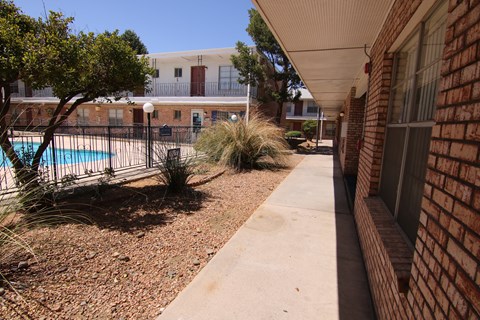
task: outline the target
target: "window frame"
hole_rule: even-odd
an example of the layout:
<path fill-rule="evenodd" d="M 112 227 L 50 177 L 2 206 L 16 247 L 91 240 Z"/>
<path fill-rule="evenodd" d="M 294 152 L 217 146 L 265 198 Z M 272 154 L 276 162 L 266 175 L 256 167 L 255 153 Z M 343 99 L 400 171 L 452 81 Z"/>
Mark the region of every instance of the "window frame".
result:
<path fill-rule="evenodd" d="M 429 12 L 394 54 L 392 73 L 392 82 L 390 88 L 390 94 L 388 103 L 387 120 L 384 143 L 382 154 L 382 159 L 379 183 L 379 194 L 382 199 L 382 191 L 385 186 L 383 185 L 385 172 L 386 145 L 389 140 L 389 135 L 394 128 L 404 128 L 405 130 L 400 163 L 400 169 L 396 192 L 392 192 L 395 197 L 394 212 L 388 209 L 392 215 L 398 227 L 401 231 L 410 246 L 413 247 L 412 240 L 399 222 L 400 208 L 403 188 L 406 177 L 406 172 L 407 162 L 410 163 L 411 159 L 407 159 L 409 155 L 410 137 L 412 129 L 432 128 L 435 124 L 434 118 L 439 91 L 439 87 L 436 87 L 436 91 L 431 106 L 421 106 L 417 105 L 418 87 L 419 77 L 422 73 L 435 65 L 435 63 L 441 63 L 443 56 L 441 52 L 439 57 L 425 66 L 421 67 L 422 55 L 424 51 L 425 40 L 427 35 L 425 27 L 432 17 L 445 6 L 446 1 L 442 1 Z M 397 83 L 400 54 L 405 47 L 417 36 L 418 36 L 415 46 L 414 70 L 410 76 L 403 79 L 401 83 Z M 396 89 L 410 82 L 408 90 L 411 92 L 403 106 L 399 118 L 402 122 L 393 122 L 392 116 Z M 430 119 L 418 120 L 418 114 L 414 119 L 414 114 L 421 108 L 426 109 L 432 106 Z M 438 69 L 435 82 L 441 79 L 440 69 Z M 446 23 L 446 11 L 443 15 L 443 23 Z M 443 35 L 443 42 L 445 38 L 445 29 Z M 428 147 L 422 150 L 428 152 Z M 418 218 L 414 223 L 420 223 Z M 428 155 L 424 162 L 428 161 Z M 396 187 L 388 185 L 389 188 Z"/>
<path fill-rule="evenodd" d="M 112 109 L 108 109 L 108 120 L 109 126 L 122 126 L 123 124 L 124 113 L 123 111 L 125 110 L 118 108 L 110 108 Z M 111 111 L 115 111 L 115 117 L 111 117 Z M 113 125 L 111 119 L 115 119 Z M 120 113 L 121 117 L 118 116 Z"/>
<path fill-rule="evenodd" d="M 77 111 L 77 125 L 80 126 L 88 126 L 90 123 L 89 124 L 90 110 L 87 108 L 78 108 Z M 85 120 L 86 118 L 86 122 Z"/>
<path fill-rule="evenodd" d="M 307 102 L 305 106 L 304 114 L 307 115 L 317 115 L 320 111 L 320 106 L 314 101 L 316 100 L 307 100 Z M 309 108 L 315 108 L 315 111 L 313 112 L 309 112 Z"/>
<path fill-rule="evenodd" d="M 181 110 L 173 110 L 174 112 L 174 120 L 181 120 Z"/>
<path fill-rule="evenodd" d="M 232 65 L 220 65 L 218 71 L 219 69 L 218 78 L 218 89 L 221 90 L 235 90 L 240 89 L 240 85 L 237 80 L 241 77 L 238 73 L 238 75 L 235 79 L 232 77 L 232 71 L 235 70 L 239 73 L 239 71 Z M 229 68 L 229 74 L 228 81 L 222 81 L 222 68 Z M 228 84 L 226 88 L 221 84 Z"/>
<path fill-rule="evenodd" d="M 177 78 L 182 78 L 183 74 L 183 68 L 181 67 L 178 67 L 174 68 L 174 77 Z"/>

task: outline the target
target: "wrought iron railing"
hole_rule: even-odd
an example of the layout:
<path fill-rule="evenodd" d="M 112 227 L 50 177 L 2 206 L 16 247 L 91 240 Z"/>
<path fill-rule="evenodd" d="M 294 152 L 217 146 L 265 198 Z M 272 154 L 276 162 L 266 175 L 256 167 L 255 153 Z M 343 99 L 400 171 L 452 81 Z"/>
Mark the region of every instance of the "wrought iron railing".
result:
<path fill-rule="evenodd" d="M 186 82 L 164 83 L 157 83 L 153 80 L 150 90 L 146 91 L 145 96 L 157 97 L 170 96 L 181 96 L 179 97 L 192 96 L 220 97 L 223 96 L 228 97 L 247 96 L 247 86 L 236 82 Z M 256 97 L 257 92 L 255 87 L 251 87 L 250 97 Z"/>
<path fill-rule="evenodd" d="M 148 97 L 183 97 L 194 96 L 217 97 L 239 97 L 247 95 L 247 86 L 234 82 L 191 82 L 159 83 L 154 80 L 147 90 L 138 92 L 128 93 L 129 96 Z M 12 91 L 11 96 L 14 98 L 31 97 L 38 98 L 40 97 L 45 98 L 54 97 L 52 88 L 48 87 L 40 90 L 32 90 L 27 87 L 15 85 L 17 86 L 12 86 Z M 257 95 L 257 87 L 251 87 L 250 93 L 250 97 L 255 98 Z"/>
<path fill-rule="evenodd" d="M 75 176 L 80 179 L 104 173 L 106 168 L 110 168 L 117 172 L 133 168 L 151 167 L 160 164 L 160 160 L 166 150 L 173 148 L 180 148 L 182 157 L 198 155 L 192 146 L 203 129 L 199 127 L 166 127 L 172 130 L 165 130 L 165 127 L 150 127 L 150 141 L 147 126 L 123 126 L 119 127 L 111 126 L 65 126 L 57 129 L 51 143 L 41 159 L 40 170 L 48 182 L 59 183 L 66 177 Z M 14 127 L 10 132 L 10 137 L 15 149 L 24 162 L 29 162 L 41 141 L 46 127 Z M 16 190 L 16 183 L 13 168 L 3 150 L 0 154 L 0 193 L 8 193 Z"/>

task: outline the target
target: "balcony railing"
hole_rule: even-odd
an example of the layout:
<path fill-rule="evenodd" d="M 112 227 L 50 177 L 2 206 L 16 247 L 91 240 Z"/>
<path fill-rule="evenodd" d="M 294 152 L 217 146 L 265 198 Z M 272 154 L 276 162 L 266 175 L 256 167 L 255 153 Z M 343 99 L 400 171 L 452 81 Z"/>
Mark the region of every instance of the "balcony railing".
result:
<path fill-rule="evenodd" d="M 247 86 L 240 84 L 237 82 L 194 82 L 157 83 L 153 82 L 150 86 L 150 90 L 131 93 L 129 94 L 138 97 L 187 97 L 191 96 L 210 97 L 241 97 L 247 95 Z M 33 90 L 27 87 L 22 87 L 14 86 L 12 89 L 12 98 L 32 97 L 37 98 L 54 97 L 52 88 L 48 87 L 41 90 Z M 254 98 L 257 96 L 257 87 L 251 87 L 250 96 Z"/>
<path fill-rule="evenodd" d="M 145 93 L 145 96 L 154 97 L 159 97 L 174 96 L 178 97 L 195 96 L 218 97 L 230 97 L 247 96 L 247 86 L 236 82 L 187 82 L 165 83 L 154 83 L 151 86 L 151 91 Z M 255 97 L 256 95 L 256 88 L 252 86 L 250 96 Z"/>

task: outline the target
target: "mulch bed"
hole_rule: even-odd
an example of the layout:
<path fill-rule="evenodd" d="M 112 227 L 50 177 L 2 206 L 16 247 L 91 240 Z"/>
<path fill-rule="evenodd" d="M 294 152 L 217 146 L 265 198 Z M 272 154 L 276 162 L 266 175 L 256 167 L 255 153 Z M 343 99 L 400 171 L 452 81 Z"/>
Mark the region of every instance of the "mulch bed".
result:
<path fill-rule="evenodd" d="M 207 177 L 222 172 L 220 168 L 207 168 L 192 182 L 205 181 L 183 195 L 172 196 L 154 179 L 146 179 L 106 190 L 100 197 L 90 194 L 78 195 L 64 203 L 67 212 L 81 212 L 77 219 L 28 231 L 25 235 L 36 254 L 36 258 L 20 253 L 0 266 L 2 271 L 20 294 L 15 293 L 10 287 L 4 285 L 5 292 L 0 297 L 0 319 L 155 319 L 161 312 L 210 260 L 286 176 L 301 160 L 303 156 L 291 155 L 290 168 L 274 171 L 251 171 L 239 173 L 228 171 L 210 181 Z M 27 262 L 22 267 L 18 268 L 20 262 Z"/>

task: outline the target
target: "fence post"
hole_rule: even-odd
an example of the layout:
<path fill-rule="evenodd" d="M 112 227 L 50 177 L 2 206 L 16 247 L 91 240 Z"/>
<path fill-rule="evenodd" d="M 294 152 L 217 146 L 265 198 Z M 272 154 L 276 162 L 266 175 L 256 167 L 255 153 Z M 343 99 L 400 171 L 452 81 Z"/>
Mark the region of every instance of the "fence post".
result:
<path fill-rule="evenodd" d="M 52 141 L 51 139 L 52 157 L 53 170 L 54 178 L 54 183 L 57 184 L 57 164 L 56 157 L 55 140 L 55 135 L 53 132 Z"/>
<path fill-rule="evenodd" d="M 108 145 L 108 149 L 109 157 L 108 155 L 109 163 L 109 168 L 112 169 L 113 169 L 112 163 L 112 159 L 111 155 L 112 153 L 111 138 L 111 128 L 109 125 L 107 128 Z"/>

